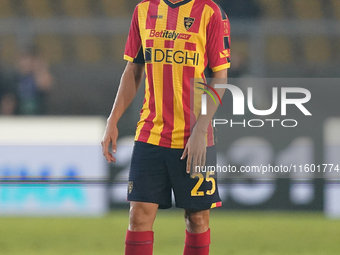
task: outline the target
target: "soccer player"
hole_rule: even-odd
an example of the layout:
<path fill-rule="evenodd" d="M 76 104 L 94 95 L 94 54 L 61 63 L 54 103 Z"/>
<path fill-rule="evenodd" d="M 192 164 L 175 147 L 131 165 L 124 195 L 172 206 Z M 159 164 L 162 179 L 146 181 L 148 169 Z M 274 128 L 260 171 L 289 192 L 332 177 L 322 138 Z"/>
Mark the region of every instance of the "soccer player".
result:
<path fill-rule="evenodd" d="M 216 156 L 213 131 L 211 120 L 218 106 L 211 97 L 207 97 L 206 114 L 201 114 L 201 101 L 203 90 L 209 88 L 203 84 L 193 82 L 193 78 L 199 78 L 206 83 L 205 69 L 209 68 L 213 78 L 210 87 L 218 82 L 226 83 L 227 70 L 230 66 L 230 55 L 229 21 L 222 9 L 211 0 L 145 0 L 138 4 L 134 12 L 124 57 L 128 62 L 122 77 L 112 111 L 107 121 L 107 127 L 102 141 L 103 153 L 108 162 L 115 162 L 116 143 L 118 135 L 117 122 L 135 97 L 145 72 L 146 76 L 145 97 L 136 131 L 135 142 L 129 174 L 128 197 L 130 204 L 130 221 L 126 236 L 125 255 L 151 255 L 153 248 L 153 225 L 158 208 L 165 209 L 172 207 L 171 195 L 173 190 L 177 207 L 184 209 L 186 228 L 184 255 L 208 255 L 210 242 L 209 209 L 221 206 L 216 181 L 216 172 L 195 172 L 196 166 L 216 166 Z M 217 92 L 222 98 L 224 89 L 210 89 L 208 93 Z M 112 152 L 108 151 L 111 142 Z"/>

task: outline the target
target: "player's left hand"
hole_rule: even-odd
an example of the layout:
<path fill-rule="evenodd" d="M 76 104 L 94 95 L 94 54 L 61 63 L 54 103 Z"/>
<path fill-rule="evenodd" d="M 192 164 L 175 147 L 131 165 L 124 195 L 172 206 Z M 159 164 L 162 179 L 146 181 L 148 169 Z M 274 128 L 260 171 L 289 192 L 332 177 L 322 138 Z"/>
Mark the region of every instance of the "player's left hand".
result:
<path fill-rule="evenodd" d="M 193 172 L 199 172 L 200 168 L 204 166 L 205 166 L 206 158 L 206 141 L 205 132 L 203 132 L 199 130 L 194 128 L 190 137 L 187 143 L 181 158 L 183 160 L 187 155 L 187 162 L 186 173 L 190 173 L 191 169 L 193 169 Z"/>

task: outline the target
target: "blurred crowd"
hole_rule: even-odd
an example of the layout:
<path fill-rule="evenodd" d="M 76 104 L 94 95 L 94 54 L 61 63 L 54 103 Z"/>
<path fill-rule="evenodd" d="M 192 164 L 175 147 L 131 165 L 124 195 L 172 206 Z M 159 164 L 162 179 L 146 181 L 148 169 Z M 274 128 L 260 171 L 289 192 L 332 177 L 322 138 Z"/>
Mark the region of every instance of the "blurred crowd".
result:
<path fill-rule="evenodd" d="M 221 7 L 226 13 L 229 19 L 232 27 L 234 21 L 241 20 L 252 20 L 259 19 L 262 15 L 261 11 L 261 7 L 256 0 L 251 0 L 215 0 Z M 231 78 L 238 78 L 242 77 L 248 73 L 248 68 L 247 64 L 248 62 L 245 55 L 237 49 L 235 51 L 235 47 L 233 47 L 233 39 L 232 42 L 231 67 L 228 76 Z"/>
<path fill-rule="evenodd" d="M 53 78 L 47 63 L 41 53 L 39 48 L 32 45 L 22 49 L 17 55 L 13 72 L 4 71 L 9 69 L 13 70 L 13 67 L 6 66 L 2 69 L 0 65 L 0 115 L 36 115 L 51 114 L 47 109 L 50 94 L 53 83 Z M 261 17 L 261 9 L 256 0 L 215 0 L 226 12 L 230 20 L 231 24 L 236 20 L 252 20 Z M 235 78 L 241 77 L 247 73 L 247 60 L 245 56 L 239 53 L 237 49 L 232 51 L 232 68 L 230 69 L 229 76 Z M 138 0 L 129 2 L 129 7 L 135 4 Z M 58 110 L 53 110 L 52 113 L 58 113 Z"/>
<path fill-rule="evenodd" d="M 17 58 L 16 65 L 14 73 L 7 73 L 0 69 L 0 115 L 41 115 L 46 113 L 46 101 L 50 90 L 53 83 L 53 79 L 46 63 L 35 46 L 29 46 L 23 49 L 22 49 Z"/>
<path fill-rule="evenodd" d="M 260 17 L 261 13 L 261 9 L 257 1 L 251 0 L 236 0 L 238 1 L 232 0 L 216 0 L 216 1 L 225 11 L 230 19 L 241 19 L 245 20 L 250 19 L 255 19 Z"/>

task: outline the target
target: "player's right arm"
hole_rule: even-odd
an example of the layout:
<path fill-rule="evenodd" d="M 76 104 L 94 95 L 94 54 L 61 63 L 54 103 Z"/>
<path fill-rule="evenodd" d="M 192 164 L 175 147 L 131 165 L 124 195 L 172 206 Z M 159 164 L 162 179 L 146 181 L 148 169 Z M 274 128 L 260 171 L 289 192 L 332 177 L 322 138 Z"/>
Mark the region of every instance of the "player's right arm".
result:
<path fill-rule="evenodd" d="M 124 53 L 124 59 L 128 61 L 127 65 L 123 74 L 121 80 L 115 101 L 110 115 L 107 121 L 107 125 L 102 142 L 102 148 L 103 154 L 109 163 L 116 162 L 116 160 L 112 153 L 116 153 L 116 143 L 118 136 L 118 131 L 117 124 L 120 118 L 131 103 L 139 88 L 143 77 L 145 66 L 142 43 L 139 27 L 138 16 L 138 5 L 133 14 L 129 34 Z M 112 146 L 112 152 L 109 151 L 110 142 Z"/>
<path fill-rule="evenodd" d="M 101 143 L 102 147 L 102 152 L 106 159 L 109 163 L 116 162 L 116 158 L 114 157 L 112 153 L 116 153 L 117 148 L 116 143 L 118 136 L 118 131 L 117 124 L 119 120 L 134 98 L 141 84 L 144 72 L 144 64 L 139 64 L 128 62 L 124 72 L 122 76 L 121 80 L 114 104 L 110 115 L 107 120 L 107 124 L 105 132 Z M 110 143 L 112 146 L 112 152 L 109 151 Z"/>

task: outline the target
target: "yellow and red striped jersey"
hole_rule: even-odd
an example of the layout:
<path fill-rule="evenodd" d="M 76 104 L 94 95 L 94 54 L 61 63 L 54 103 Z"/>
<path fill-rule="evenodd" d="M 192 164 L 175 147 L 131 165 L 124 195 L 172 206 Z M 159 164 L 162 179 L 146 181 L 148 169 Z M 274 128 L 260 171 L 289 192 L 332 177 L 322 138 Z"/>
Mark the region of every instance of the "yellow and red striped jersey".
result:
<path fill-rule="evenodd" d="M 134 12 L 128 39 L 125 50 L 124 59 L 136 63 L 145 64 L 146 81 L 145 92 L 145 97 L 137 128 L 135 140 L 170 148 L 184 148 L 189 137 L 191 130 L 200 114 L 201 108 L 201 97 L 203 90 L 195 89 L 196 85 L 192 82 L 193 78 L 199 78 L 205 81 L 204 70 L 209 67 L 213 72 L 222 70 L 230 67 L 230 30 L 229 21 L 225 13 L 217 4 L 210 0 L 184 0 L 175 3 L 170 0 L 145 0 L 138 4 Z M 214 142 L 212 125 L 209 125 L 207 132 L 207 146 L 212 146 Z"/>

